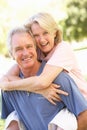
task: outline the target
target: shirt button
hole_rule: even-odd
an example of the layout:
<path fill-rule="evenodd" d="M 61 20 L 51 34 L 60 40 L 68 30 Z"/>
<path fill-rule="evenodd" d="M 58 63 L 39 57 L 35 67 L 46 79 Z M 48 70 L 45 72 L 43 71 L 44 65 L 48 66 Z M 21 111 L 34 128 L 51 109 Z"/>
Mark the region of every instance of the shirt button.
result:
<path fill-rule="evenodd" d="M 31 95 L 29 94 L 31 93 L 27 92 L 27 96 Z"/>

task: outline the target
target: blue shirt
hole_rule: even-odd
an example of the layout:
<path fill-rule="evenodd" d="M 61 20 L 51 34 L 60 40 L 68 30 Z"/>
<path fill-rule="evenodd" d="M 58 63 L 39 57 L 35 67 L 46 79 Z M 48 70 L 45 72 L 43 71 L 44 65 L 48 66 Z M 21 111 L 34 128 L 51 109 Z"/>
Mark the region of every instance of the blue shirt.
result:
<path fill-rule="evenodd" d="M 20 119 L 24 124 L 26 128 L 26 130 L 48 130 L 48 124 L 62 108 L 66 107 L 73 113 L 77 116 L 79 113 L 85 110 L 87 110 L 87 102 L 81 94 L 78 89 L 75 83 L 69 75 L 63 72 L 55 79 L 54 83 L 61 85 L 61 89 L 68 92 L 69 94 L 69 96 L 60 95 L 63 101 L 64 102 L 56 102 L 56 105 L 51 104 L 48 100 L 45 99 L 42 95 L 33 93 L 29 93 L 25 91 L 18 91 L 4 92 L 2 95 L 2 118 L 6 118 L 12 111 L 16 110 L 18 114 Z M 38 75 L 41 73 L 44 67 L 45 63 L 43 62 L 37 74 Z M 23 76 L 22 74 L 21 77 Z M 78 101 L 78 105 L 77 103 Z"/>

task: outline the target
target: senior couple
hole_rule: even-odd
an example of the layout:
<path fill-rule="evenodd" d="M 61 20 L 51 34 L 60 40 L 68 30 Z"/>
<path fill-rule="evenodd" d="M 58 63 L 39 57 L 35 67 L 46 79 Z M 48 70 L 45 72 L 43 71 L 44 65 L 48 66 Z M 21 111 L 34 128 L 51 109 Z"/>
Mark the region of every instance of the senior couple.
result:
<path fill-rule="evenodd" d="M 87 130 L 87 99 L 86 101 L 87 93 L 87 84 L 80 72 L 75 58 L 74 53 L 68 44 L 62 41 L 62 34 L 53 18 L 47 13 L 38 13 L 30 18 L 24 27 L 19 27 L 15 28 L 10 32 L 8 40 L 8 48 L 10 53 L 12 57 L 16 60 L 17 64 L 12 67 L 5 76 L 3 76 L 1 80 L 0 87 L 2 90 L 2 118 L 6 118 L 6 130 L 21 130 L 19 129 L 28 130 L 60 130 L 58 129 L 65 130 Z"/>

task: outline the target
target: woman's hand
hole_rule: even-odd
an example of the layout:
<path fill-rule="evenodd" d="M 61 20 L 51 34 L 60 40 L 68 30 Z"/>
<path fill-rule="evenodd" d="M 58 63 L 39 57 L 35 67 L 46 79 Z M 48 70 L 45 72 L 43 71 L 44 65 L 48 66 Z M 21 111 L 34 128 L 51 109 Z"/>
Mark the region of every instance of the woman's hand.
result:
<path fill-rule="evenodd" d="M 62 94 L 66 96 L 68 96 L 68 93 L 63 91 L 64 90 L 59 89 L 60 87 L 60 86 L 55 84 L 51 84 L 49 87 L 41 90 L 36 91 L 36 93 L 38 93 L 42 95 L 51 103 L 55 105 L 56 105 L 56 101 L 62 101 L 60 97 L 60 94 Z"/>

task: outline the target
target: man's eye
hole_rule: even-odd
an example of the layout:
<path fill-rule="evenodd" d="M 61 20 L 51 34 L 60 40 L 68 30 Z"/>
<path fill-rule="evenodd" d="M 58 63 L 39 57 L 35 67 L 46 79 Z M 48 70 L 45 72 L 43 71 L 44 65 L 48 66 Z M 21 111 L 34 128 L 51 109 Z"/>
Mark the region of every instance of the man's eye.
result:
<path fill-rule="evenodd" d="M 21 51 L 23 49 L 21 48 L 16 48 L 16 52 Z"/>
<path fill-rule="evenodd" d="M 28 45 L 27 48 L 32 48 L 32 45 Z"/>

